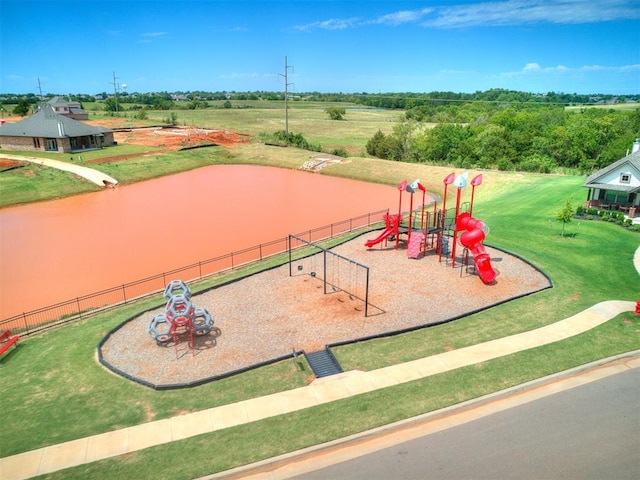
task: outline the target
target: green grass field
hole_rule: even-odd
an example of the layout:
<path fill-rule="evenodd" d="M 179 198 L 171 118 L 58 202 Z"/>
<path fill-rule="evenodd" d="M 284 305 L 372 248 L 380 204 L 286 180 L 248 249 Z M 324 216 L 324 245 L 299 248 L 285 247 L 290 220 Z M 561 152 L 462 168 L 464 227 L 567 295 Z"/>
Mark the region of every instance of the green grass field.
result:
<path fill-rule="evenodd" d="M 345 369 L 373 369 L 537 328 L 567 317 L 597 302 L 612 299 L 638 301 L 640 278 L 633 266 L 633 254 L 640 244 L 640 235 L 606 222 L 574 220 L 566 226 L 566 237 L 561 237 L 561 224 L 554 219 L 568 197 L 578 206 L 586 193 L 582 177 L 483 172 L 485 182 L 477 189 L 473 215 L 485 221 L 492 229 L 485 243 L 515 252 L 545 271 L 555 283 L 553 288 L 451 323 L 398 336 L 341 347 L 334 351 Z M 564 341 L 443 374 L 293 413 L 58 472 L 45 478 L 150 478 L 184 479 L 198 477 L 411 417 L 601 358 L 640 348 L 640 317 L 631 313 L 622 315 L 589 332 Z M 311 373 L 308 366 L 289 360 L 196 388 L 177 391 L 154 391 L 108 373 L 95 359 L 97 343 L 110 328 L 161 300 L 151 299 L 115 309 L 71 325 L 21 340 L 19 348 L 0 359 L 0 396 L 5 417 L 0 448 L 2 457 L 73 439 L 242 400 L 304 385 Z M 161 159 L 167 173 L 181 169 L 174 165 L 189 162 L 188 169 L 211 163 L 245 163 L 298 168 L 308 157 L 308 152 L 251 143 L 231 149 L 214 148 L 172 154 Z M 442 192 L 442 178 L 454 169 L 350 157 L 349 163 L 327 167 L 322 173 L 393 185 L 404 179 L 420 178 L 430 191 Z M 154 166 L 152 159 L 136 159 L 118 167 L 133 182 Z M 364 138 L 375 123 L 354 128 Z M 54 187 L 65 182 L 57 178 L 38 180 Z M 334 137 L 339 145 L 343 121 L 337 123 Z M 25 189 L 30 177 L 15 182 Z M 345 142 L 352 141 L 357 135 L 347 132 Z"/>

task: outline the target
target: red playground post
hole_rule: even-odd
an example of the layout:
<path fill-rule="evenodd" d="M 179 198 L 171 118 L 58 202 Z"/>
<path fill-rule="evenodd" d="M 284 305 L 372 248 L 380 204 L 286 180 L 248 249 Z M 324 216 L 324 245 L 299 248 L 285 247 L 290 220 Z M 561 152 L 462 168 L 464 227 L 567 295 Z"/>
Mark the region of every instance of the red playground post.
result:
<path fill-rule="evenodd" d="M 442 210 L 442 214 L 441 227 L 443 231 L 446 223 L 446 207 L 447 191 L 448 185 L 452 184 L 455 179 L 455 175 L 453 172 L 443 179 L 444 186 L 443 205 Z M 439 249 L 439 260 L 441 263 L 442 253 L 442 245 L 440 245 Z M 444 234 L 441 232 L 442 242 L 444 242 Z"/>
<path fill-rule="evenodd" d="M 466 187 L 467 181 L 468 172 L 464 172 L 455 179 L 454 184 L 457 188 L 457 192 L 455 213 L 456 223 L 459 214 L 460 206 L 460 202 L 461 192 L 462 188 Z M 452 250 L 452 268 L 455 267 L 456 246 L 457 242 L 457 234 L 458 230 L 457 225 L 454 231 L 454 236 Z"/>
<path fill-rule="evenodd" d="M 470 209 L 469 213 L 472 215 L 473 211 L 474 195 L 476 185 L 477 186 L 481 185 L 483 179 L 482 174 L 475 176 L 471 181 L 472 188 L 472 192 L 470 205 Z"/>
<path fill-rule="evenodd" d="M 397 187 L 400 193 L 399 201 L 398 220 L 398 226 L 401 221 L 402 217 L 402 196 L 407 186 L 408 182 L 406 180 L 402 182 L 397 186 Z M 395 248 L 398 249 L 399 243 L 399 235 L 396 235 L 396 244 Z"/>

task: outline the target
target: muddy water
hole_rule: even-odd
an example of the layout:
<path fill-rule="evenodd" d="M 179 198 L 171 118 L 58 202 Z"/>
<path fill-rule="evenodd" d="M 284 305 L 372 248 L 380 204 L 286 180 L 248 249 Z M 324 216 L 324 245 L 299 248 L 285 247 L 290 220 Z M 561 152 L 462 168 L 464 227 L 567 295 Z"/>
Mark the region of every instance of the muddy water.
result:
<path fill-rule="evenodd" d="M 163 178 L 58 200 L 0 210 L 0 319 L 134 281 L 166 271 L 307 230 L 386 208 L 397 209 L 398 193 L 396 188 L 277 168 L 248 166 L 213 166 Z"/>

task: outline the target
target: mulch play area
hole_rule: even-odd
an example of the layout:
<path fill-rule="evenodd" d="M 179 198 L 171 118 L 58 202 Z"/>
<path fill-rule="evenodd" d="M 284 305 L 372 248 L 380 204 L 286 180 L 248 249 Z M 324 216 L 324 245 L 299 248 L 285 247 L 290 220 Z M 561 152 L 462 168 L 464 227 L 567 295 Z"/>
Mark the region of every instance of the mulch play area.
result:
<path fill-rule="evenodd" d="M 163 312 L 163 308 L 142 314 L 125 323 L 108 337 L 101 347 L 103 360 L 120 373 L 156 387 L 195 383 L 227 374 L 300 351 L 310 352 L 322 349 L 325 345 L 438 323 L 513 298 L 549 287 L 551 283 L 542 273 L 520 259 L 499 250 L 487 247 L 497 277 L 493 284 L 485 285 L 470 267 L 461 268 L 458 261 L 455 268 L 432 251 L 417 259 L 408 259 L 403 244 L 395 251 L 393 242 L 370 249 L 364 247 L 365 240 L 377 236 L 373 231 L 331 250 L 370 268 L 369 315 L 364 317 L 364 302 L 340 290 L 323 294 L 323 281 L 308 274 L 322 263 L 319 254 L 293 264 L 295 276 L 289 276 L 289 266 L 285 265 L 194 296 L 190 299 L 195 307 L 206 308 L 213 317 L 216 326 L 207 336 L 195 337 L 194 350 L 189 350 L 187 343 L 159 345 L 148 335 L 147 328 L 155 314 Z M 344 270 L 340 284 L 364 299 L 363 274 Z"/>

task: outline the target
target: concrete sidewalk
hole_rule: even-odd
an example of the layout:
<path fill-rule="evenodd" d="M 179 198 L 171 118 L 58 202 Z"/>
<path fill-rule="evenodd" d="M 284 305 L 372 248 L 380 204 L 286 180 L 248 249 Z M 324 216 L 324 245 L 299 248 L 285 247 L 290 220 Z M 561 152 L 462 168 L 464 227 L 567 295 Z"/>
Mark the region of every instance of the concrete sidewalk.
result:
<path fill-rule="evenodd" d="M 597 304 L 569 318 L 535 330 L 448 352 L 368 372 L 354 371 L 319 379 L 307 386 L 262 397 L 114 431 L 43 448 L 0 459 L 0 477 L 4 480 L 16 480 L 29 478 L 67 468 L 137 451 L 142 449 L 175 441 L 315 406 L 356 395 L 426 377 L 569 338 L 594 328 L 623 312 L 634 311 L 636 303 L 627 301 L 608 301 Z"/>
<path fill-rule="evenodd" d="M 70 172 L 88 180 L 97 185 L 103 187 L 110 185 L 117 185 L 118 181 L 112 177 L 92 168 L 66 162 L 51 159 L 18 155 L 4 154 L 3 153 L 2 158 L 19 161 L 23 161 L 40 164 L 41 165 L 65 171 Z"/>

